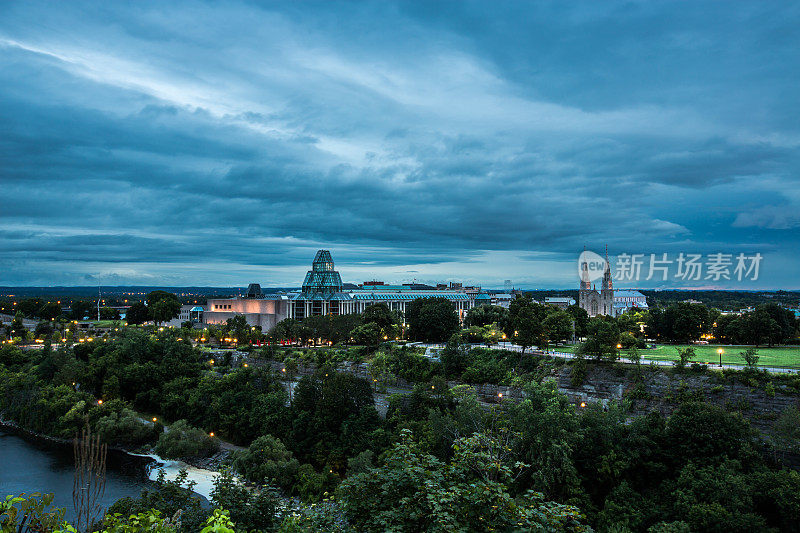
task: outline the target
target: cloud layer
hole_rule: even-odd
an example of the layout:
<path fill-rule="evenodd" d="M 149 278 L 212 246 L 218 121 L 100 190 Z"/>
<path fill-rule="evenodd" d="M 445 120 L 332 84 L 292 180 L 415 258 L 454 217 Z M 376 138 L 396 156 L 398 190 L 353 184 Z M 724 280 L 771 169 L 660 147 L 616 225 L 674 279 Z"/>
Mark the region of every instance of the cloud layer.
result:
<path fill-rule="evenodd" d="M 574 258 L 584 245 L 617 253 L 760 252 L 765 256 L 759 287 L 796 288 L 794 251 L 800 243 L 800 158 L 798 9 L 701 3 L 656 5 L 648 2 L 552 3 L 421 2 L 220 4 L 208 2 L 110 4 L 5 2 L 0 10 L 0 284 L 143 283 L 209 285 L 297 285 L 317 247 L 331 248 L 345 278 L 352 282 L 377 277 L 392 281 L 462 279 L 495 286 L 510 277 L 518 287 L 575 286 Z"/>

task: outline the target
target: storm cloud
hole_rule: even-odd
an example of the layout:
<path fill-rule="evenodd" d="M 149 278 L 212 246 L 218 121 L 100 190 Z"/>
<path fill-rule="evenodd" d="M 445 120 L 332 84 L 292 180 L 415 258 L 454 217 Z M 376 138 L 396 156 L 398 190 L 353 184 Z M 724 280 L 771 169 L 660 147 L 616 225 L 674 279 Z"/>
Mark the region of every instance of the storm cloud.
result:
<path fill-rule="evenodd" d="M 613 253 L 763 253 L 763 276 L 753 287 L 797 288 L 795 251 L 800 243 L 800 105 L 796 95 L 800 74 L 800 8 L 770 4 L 611 2 L 596 3 L 385 2 L 255 3 L 177 2 L 75 3 L 4 2 L 0 15 L 0 285 L 125 284 L 242 285 L 254 280 L 266 286 L 298 285 L 317 247 L 330 248 L 346 281 L 377 278 L 395 282 L 458 279 L 496 287 L 509 278 L 522 287 L 574 287 L 574 259 L 583 246 Z"/>

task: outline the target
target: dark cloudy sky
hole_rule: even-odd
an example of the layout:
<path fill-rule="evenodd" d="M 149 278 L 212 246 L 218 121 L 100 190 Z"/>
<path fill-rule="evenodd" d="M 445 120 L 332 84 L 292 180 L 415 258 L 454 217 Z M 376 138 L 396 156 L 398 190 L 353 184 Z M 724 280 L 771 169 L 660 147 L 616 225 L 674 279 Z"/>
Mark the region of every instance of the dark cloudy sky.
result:
<path fill-rule="evenodd" d="M 506 278 L 523 287 L 576 287 L 575 259 L 584 245 L 599 252 L 607 242 L 611 253 L 762 253 L 760 280 L 746 284 L 672 280 L 638 285 L 799 288 L 800 200 L 800 4 L 793 2 L 398 2 L 69 2 L 0 2 L 0 285 L 158 284 L 163 285 L 298 285 L 317 248 L 329 247 L 346 282 L 375 278 L 393 281 L 460 279 L 499 287 Z"/>

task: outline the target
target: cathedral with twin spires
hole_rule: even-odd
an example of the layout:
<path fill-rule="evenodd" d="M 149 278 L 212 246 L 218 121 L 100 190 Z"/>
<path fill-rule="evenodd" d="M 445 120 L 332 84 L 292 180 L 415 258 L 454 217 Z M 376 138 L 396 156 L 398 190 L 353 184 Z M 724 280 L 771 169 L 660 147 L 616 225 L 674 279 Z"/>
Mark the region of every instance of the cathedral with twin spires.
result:
<path fill-rule="evenodd" d="M 579 289 L 579 307 L 585 310 L 590 317 L 601 315 L 614 315 L 614 292 L 612 282 L 612 278 L 607 249 L 606 248 L 605 264 L 605 268 L 602 279 L 601 290 L 598 292 L 596 288 L 588 278 L 581 277 Z"/>

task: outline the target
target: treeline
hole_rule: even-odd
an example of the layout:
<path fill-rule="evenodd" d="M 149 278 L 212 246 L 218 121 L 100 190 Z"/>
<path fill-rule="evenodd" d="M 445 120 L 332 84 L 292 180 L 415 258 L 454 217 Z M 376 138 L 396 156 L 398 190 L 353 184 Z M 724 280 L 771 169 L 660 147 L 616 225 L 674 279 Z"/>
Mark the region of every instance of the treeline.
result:
<path fill-rule="evenodd" d="M 762 304 L 751 311 L 738 314 L 723 314 L 702 304 L 686 303 L 677 303 L 665 308 L 653 308 L 643 317 L 648 337 L 668 342 L 689 342 L 699 340 L 703 335 L 708 335 L 716 342 L 724 344 L 737 344 L 770 345 L 796 342 L 798 337 L 798 321 L 793 312 L 774 303 Z"/>
<path fill-rule="evenodd" d="M 417 370 L 427 378 L 409 394 L 390 396 L 386 419 L 376 413 L 370 381 L 333 370 L 334 350 L 324 351 L 317 374 L 300 379 L 289 394 L 281 381 L 294 382 L 292 364 L 280 376 L 265 368 L 225 366 L 168 332 L 154 334 L 135 329 L 110 342 L 55 351 L 25 352 L 10 346 L 0 349 L 0 411 L 30 429 L 68 437 L 87 423 L 108 442 L 153 446 L 169 455 L 213 453 L 213 435 L 248 447 L 233 457 L 231 466 L 243 477 L 263 487 L 252 493 L 227 480 L 215 493 L 214 504 L 229 510 L 237 531 L 341 531 L 516 530 L 587 531 L 587 524 L 601 531 L 799 531 L 800 475 L 767 461 L 758 435 L 740 415 L 685 398 L 669 418 L 656 413 L 631 419 L 624 405 L 576 407 L 549 382 L 539 384 L 536 372 L 547 375 L 544 357 L 509 352 L 471 351 L 454 337 L 440 363 L 429 360 Z M 526 395 L 522 401 L 502 400 L 492 408 L 481 404 L 469 385 L 449 389 L 441 376 L 484 376 L 496 364 L 520 377 Z M 178 488 L 162 482 L 156 490 L 113 507 L 124 516 L 158 509 L 165 517 L 181 508 L 187 515 L 175 530 L 196 532 L 208 514 L 193 515 L 193 506 Z M 423 358 L 408 349 L 384 347 L 385 368 L 390 372 L 420 364 Z M 325 501 L 321 506 L 303 507 L 290 516 L 277 517 L 278 490 L 307 502 Z M 173 423 L 168 433 L 138 417 L 141 411 Z"/>
<path fill-rule="evenodd" d="M 0 301 L 0 307 L 2 312 L 23 318 L 50 321 L 83 320 L 87 318 L 94 319 L 98 318 L 97 300 L 85 300 L 81 299 L 67 300 L 45 300 L 39 297 L 33 297 L 16 300 L 7 299 Z M 150 292 L 143 300 L 133 300 L 128 304 L 128 300 L 116 299 L 104 299 L 99 310 L 99 319 L 104 320 L 120 320 L 120 311 L 112 308 L 126 305 L 131 305 L 127 312 L 126 321 L 132 324 L 140 324 L 146 321 L 153 320 L 157 322 L 164 322 L 178 316 L 181 303 L 175 294 L 160 290 Z M 67 312 L 63 309 L 68 306 Z"/>
<path fill-rule="evenodd" d="M 722 310 L 737 311 L 749 307 L 755 307 L 763 304 L 772 303 L 785 306 L 796 307 L 800 301 L 800 292 L 794 291 L 733 291 L 711 290 L 645 290 L 640 291 L 647 296 L 649 304 L 664 307 L 689 300 L 696 300 L 711 308 Z"/>

